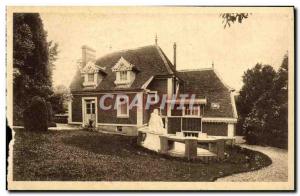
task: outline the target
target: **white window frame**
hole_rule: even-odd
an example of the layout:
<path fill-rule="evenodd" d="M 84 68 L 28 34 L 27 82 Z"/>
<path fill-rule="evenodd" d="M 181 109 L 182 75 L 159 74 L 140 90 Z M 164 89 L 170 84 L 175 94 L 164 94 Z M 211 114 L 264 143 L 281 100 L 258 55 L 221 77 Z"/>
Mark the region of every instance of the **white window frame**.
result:
<path fill-rule="evenodd" d="M 117 105 L 118 103 L 117 108 L 117 117 L 120 118 L 128 118 L 129 116 L 129 100 L 127 96 L 120 96 L 122 97 L 117 97 L 118 101 L 117 99 Z M 126 100 L 127 108 L 127 114 L 122 114 L 121 111 L 120 103 L 120 99 L 122 99 L 122 98 Z M 122 104 L 124 104 L 123 102 Z"/>
<path fill-rule="evenodd" d="M 86 86 L 84 87 L 89 86 L 94 86 L 95 87 L 97 83 L 97 73 L 85 73 L 84 75 L 84 79 L 83 86 Z M 93 74 L 93 81 L 88 81 L 89 74 Z"/>
<path fill-rule="evenodd" d="M 125 82 L 129 80 L 128 71 L 121 71 L 119 72 L 120 76 L 120 81 Z M 126 78 L 127 79 L 123 79 L 122 77 L 122 73 L 124 78 L 125 76 Z"/>
<path fill-rule="evenodd" d="M 119 71 L 115 74 L 117 74 L 116 77 L 115 84 L 118 84 L 116 85 L 121 84 L 129 84 L 131 80 L 131 74 L 129 70 L 125 70 L 127 71 Z M 126 80 L 121 80 L 121 72 L 126 72 L 127 76 Z"/>
<path fill-rule="evenodd" d="M 187 110 L 185 109 L 190 107 L 188 106 L 189 107 L 184 106 L 182 112 L 182 116 L 195 116 L 199 117 L 201 113 L 200 109 L 200 105 L 195 105 L 197 106 L 193 106 L 193 108 L 197 107 L 198 109 L 198 114 L 195 115 L 191 114 L 186 114 L 185 110 Z"/>
<path fill-rule="evenodd" d="M 87 76 L 87 82 L 90 83 L 94 83 L 95 81 L 95 74 L 93 73 L 88 73 Z M 90 82 L 89 78 L 90 80 L 90 76 L 92 76 L 92 80 Z"/>

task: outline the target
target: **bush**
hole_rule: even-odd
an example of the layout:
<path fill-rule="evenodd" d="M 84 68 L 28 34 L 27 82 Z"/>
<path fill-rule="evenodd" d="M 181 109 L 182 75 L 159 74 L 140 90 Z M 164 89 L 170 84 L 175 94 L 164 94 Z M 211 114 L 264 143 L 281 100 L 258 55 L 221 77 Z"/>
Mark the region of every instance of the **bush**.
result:
<path fill-rule="evenodd" d="M 250 132 L 251 133 L 248 133 L 246 134 L 244 139 L 245 139 L 248 144 L 253 145 L 262 144 L 262 142 L 258 135 L 255 134 Z"/>
<path fill-rule="evenodd" d="M 30 104 L 25 110 L 23 114 L 24 125 L 24 129 L 27 131 L 46 132 L 48 129 L 48 114 L 46 102 L 40 97 L 36 96 L 34 97 L 33 97 Z"/>
<path fill-rule="evenodd" d="M 273 146 L 274 147 L 286 149 L 288 148 L 288 137 L 287 133 L 283 133 L 279 132 L 280 133 L 274 133 L 270 131 L 269 132 L 261 133 L 262 134 L 257 134 L 257 132 L 249 132 L 245 135 L 245 139 L 249 145 L 254 145 Z"/>
<path fill-rule="evenodd" d="M 53 94 L 49 99 L 50 102 L 52 106 L 53 112 L 54 114 L 58 114 L 65 113 L 66 111 L 66 109 L 64 107 L 64 99 L 62 94 Z"/>

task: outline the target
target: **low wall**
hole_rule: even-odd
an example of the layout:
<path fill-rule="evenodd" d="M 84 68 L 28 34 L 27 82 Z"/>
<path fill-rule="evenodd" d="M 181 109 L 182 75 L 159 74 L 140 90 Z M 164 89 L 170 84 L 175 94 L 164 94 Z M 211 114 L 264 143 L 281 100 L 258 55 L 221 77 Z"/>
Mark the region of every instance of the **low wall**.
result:
<path fill-rule="evenodd" d="M 54 122 L 57 123 L 67 124 L 68 122 L 68 114 L 58 114 L 54 116 Z"/>

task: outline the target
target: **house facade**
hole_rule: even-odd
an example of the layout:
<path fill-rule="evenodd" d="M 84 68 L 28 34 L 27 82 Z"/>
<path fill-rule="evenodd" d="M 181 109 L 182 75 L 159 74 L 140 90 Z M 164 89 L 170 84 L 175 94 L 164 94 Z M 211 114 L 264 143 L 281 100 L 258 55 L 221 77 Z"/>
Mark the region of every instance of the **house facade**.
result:
<path fill-rule="evenodd" d="M 150 116 L 154 109 L 159 109 L 160 115 L 163 119 L 164 125 L 169 134 L 173 134 L 181 131 L 187 133 L 201 132 L 216 136 L 225 137 L 235 137 L 235 125 L 237 121 L 237 115 L 233 93 L 233 89 L 224 84 L 220 77 L 213 68 L 198 70 L 176 70 L 176 46 L 174 43 L 174 59 L 172 64 L 159 46 L 156 44 L 135 49 L 119 51 L 104 56 L 98 59 L 95 58 L 95 51 L 87 46 L 82 46 L 82 60 L 70 86 L 72 97 L 69 103 L 69 114 L 68 123 L 86 126 L 92 126 L 106 131 L 115 132 L 120 132 L 127 135 L 136 135 L 137 131 L 140 127 L 147 126 Z"/>

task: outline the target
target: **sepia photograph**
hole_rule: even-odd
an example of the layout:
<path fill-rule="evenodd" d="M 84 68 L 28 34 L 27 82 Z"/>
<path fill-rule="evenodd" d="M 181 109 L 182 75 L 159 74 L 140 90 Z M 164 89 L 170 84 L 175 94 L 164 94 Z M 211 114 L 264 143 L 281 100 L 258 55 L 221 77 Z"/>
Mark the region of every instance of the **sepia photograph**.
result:
<path fill-rule="evenodd" d="M 295 187 L 294 73 L 294 7 L 158 7 L 91 7 L 46 7 L 8 6 L 6 15 L 7 27 L 6 96 L 7 134 L 13 136 L 9 143 L 7 183 L 9 190 L 162 190 L 166 191 L 183 190 L 271 190 L 294 191 Z"/>

